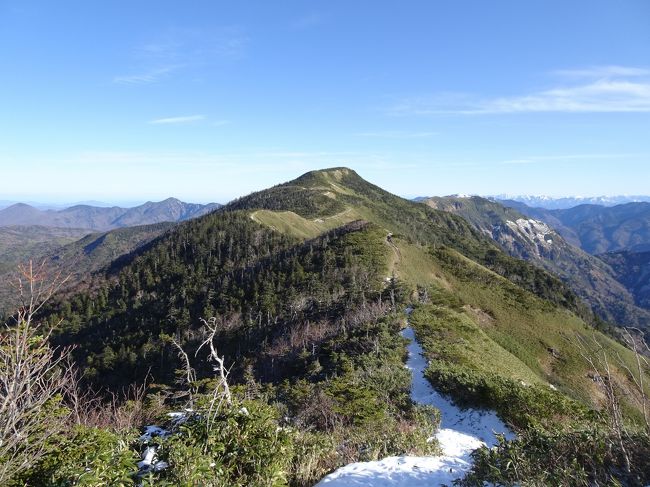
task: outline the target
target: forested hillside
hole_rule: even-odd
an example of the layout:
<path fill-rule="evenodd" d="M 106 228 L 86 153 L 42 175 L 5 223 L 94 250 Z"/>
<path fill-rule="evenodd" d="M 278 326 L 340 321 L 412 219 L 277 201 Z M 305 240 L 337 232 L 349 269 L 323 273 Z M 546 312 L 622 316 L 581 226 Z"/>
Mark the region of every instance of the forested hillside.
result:
<path fill-rule="evenodd" d="M 621 273 L 614 270 L 603 260 L 589 254 L 570 244 L 554 229 L 542 221 L 536 220 L 494 201 L 475 196 L 466 198 L 448 197 L 436 197 L 423 200 L 424 203 L 434 208 L 460 215 L 469 222 L 478 230 L 491 237 L 504 250 L 512 256 L 526 260 L 545 269 L 561 278 L 579 297 L 583 299 L 602 320 L 622 326 L 634 326 L 646 329 L 650 328 L 650 309 L 636 301 L 633 294 L 620 279 Z"/>
<path fill-rule="evenodd" d="M 86 235 L 88 231 L 84 229 L 58 228 L 51 228 L 35 226 L 9 226 L 0 228 L 0 274 L 14 270 L 19 263 L 39 255 L 44 255 L 66 244 L 73 242 Z"/>
<path fill-rule="evenodd" d="M 85 230 L 47 228 L 43 227 L 10 227 L 0 228 L 0 247 L 5 236 L 7 241 L 5 252 L 0 258 L 0 317 L 11 313 L 21 302 L 17 285 L 19 274 L 16 267 L 30 260 L 38 264 L 44 263 L 51 273 L 60 273 L 68 278 L 64 289 L 75 288 L 80 290 L 84 286 L 91 286 L 96 273 L 119 258 L 126 256 L 155 239 L 174 226 L 173 222 L 118 229 L 101 233 L 89 233 Z M 103 280 L 101 274 L 98 279 Z"/>
<path fill-rule="evenodd" d="M 620 280 L 634 297 L 639 306 L 650 309 L 650 251 L 643 252 L 623 251 L 602 254 L 597 257 L 610 265 Z"/>

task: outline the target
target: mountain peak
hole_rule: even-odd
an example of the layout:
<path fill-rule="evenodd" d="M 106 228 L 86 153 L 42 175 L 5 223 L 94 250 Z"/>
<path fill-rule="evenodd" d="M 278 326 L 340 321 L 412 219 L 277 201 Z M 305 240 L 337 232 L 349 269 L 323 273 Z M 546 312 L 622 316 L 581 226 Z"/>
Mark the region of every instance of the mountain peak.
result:
<path fill-rule="evenodd" d="M 6 208 L 6 210 L 38 210 L 34 207 L 28 204 L 24 203 L 15 203 Z"/>
<path fill-rule="evenodd" d="M 183 203 L 182 201 L 174 197 L 169 197 L 159 202 L 162 204 L 181 203 Z"/>
<path fill-rule="evenodd" d="M 343 181 L 344 179 L 352 177 L 360 180 L 364 180 L 353 170 L 346 167 L 335 167 L 331 168 L 310 171 L 300 176 L 292 182 L 286 184 L 293 184 L 309 185 L 314 183 L 323 184 L 334 183 Z"/>

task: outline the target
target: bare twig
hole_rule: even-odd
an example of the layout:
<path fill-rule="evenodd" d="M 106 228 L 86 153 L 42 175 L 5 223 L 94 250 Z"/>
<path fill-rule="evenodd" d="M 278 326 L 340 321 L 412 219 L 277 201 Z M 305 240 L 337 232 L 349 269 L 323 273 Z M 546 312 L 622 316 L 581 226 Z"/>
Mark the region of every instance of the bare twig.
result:
<path fill-rule="evenodd" d="M 190 362 L 189 357 L 180 344 L 174 337 L 170 337 L 169 340 L 174 345 L 178 352 L 178 356 L 183 360 L 184 366 L 185 376 L 185 380 L 187 384 L 187 392 L 189 396 L 190 407 L 193 408 L 194 393 L 196 392 L 195 387 L 196 381 L 197 379 L 195 370 L 191 366 Z"/>

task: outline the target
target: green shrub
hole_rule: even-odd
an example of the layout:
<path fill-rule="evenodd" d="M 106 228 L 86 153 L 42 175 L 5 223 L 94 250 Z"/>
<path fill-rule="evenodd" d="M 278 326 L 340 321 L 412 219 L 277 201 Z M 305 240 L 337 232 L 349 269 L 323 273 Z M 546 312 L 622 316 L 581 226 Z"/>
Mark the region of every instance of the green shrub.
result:
<path fill-rule="evenodd" d="M 61 487 L 74 486 L 131 486 L 137 469 L 136 465 L 140 458 L 137 450 L 131 447 L 135 440 L 135 436 L 123 436 L 101 428 L 78 426 L 67 435 L 60 435 L 51 439 L 50 450 L 40 463 L 34 467 L 27 478 L 19 479 L 15 485 L 43 485 Z"/>
<path fill-rule="evenodd" d="M 241 486 L 274 486 L 287 485 L 288 474 L 292 457 L 292 433 L 278 424 L 276 411 L 272 407 L 265 405 L 258 401 L 247 401 L 225 408 L 211 421 L 207 422 L 205 413 L 197 414 L 180 426 L 178 431 L 162 442 L 158 456 L 169 463 L 169 468 L 160 473 L 161 479 L 174 485 L 189 486 L 195 485 L 232 487 Z"/>
<path fill-rule="evenodd" d="M 586 407 L 562 394 L 542 385 L 524 384 L 498 375 L 478 372 L 468 367 L 436 360 L 432 360 L 425 374 L 438 391 L 453 397 L 459 405 L 495 409 L 503 419 L 518 428 L 523 429 L 538 425 L 554 425 L 565 420 L 578 421 L 595 418 L 594 413 L 589 411 Z"/>
<path fill-rule="evenodd" d="M 464 486 L 483 486 L 485 481 L 498 485 L 553 486 L 576 486 L 617 485 L 644 486 L 650 482 L 650 439 L 647 435 L 637 434 L 625 437 L 625 448 L 630 457 L 631 472 L 625 472 L 625 461 L 617 439 L 594 423 L 588 429 L 548 432 L 536 427 L 521 433 L 516 441 L 506 441 L 501 437 L 499 443 L 494 449 L 482 448 L 473 453 L 474 462 L 473 469 L 460 484 Z"/>

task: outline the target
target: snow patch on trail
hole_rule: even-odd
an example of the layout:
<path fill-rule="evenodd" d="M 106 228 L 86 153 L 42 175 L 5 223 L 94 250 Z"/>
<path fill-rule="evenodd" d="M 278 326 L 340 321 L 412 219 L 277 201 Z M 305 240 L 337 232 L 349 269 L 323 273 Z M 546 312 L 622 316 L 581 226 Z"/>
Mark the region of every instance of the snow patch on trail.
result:
<path fill-rule="evenodd" d="M 417 404 L 432 405 L 441 411 L 441 427 L 435 435 L 442 450 L 442 456 L 398 456 L 388 457 L 378 461 L 352 463 L 341 468 L 322 479 L 317 485 L 331 487 L 428 487 L 450 484 L 456 479 L 462 478 L 471 468 L 471 452 L 484 445 L 491 447 L 497 444 L 496 434 L 504 434 L 507 439 L 513 439 L 514 435 L 494 412 L 472 409 L 461 409 L 448 398 L 435 391 L 424 375 L 427 365 L 421 346 L 417 341 L 412 329 L 408 327 L 401 334 L 409 340 L 407 367 L 412 371 L 411 397 Z"/>
<path fill-rule="evenodd" d="M 137 476 L 140 477 L 152 471 L 160 471 L 168 468 L 168 463 L 158 459 L 157 454 L 158 446 L 157 438 L 163 439 L 173 434 L 173 431 L 168 430 L 157 425 L 148 425 L 143 429 L 145 430 L 139 438 L 140 443 L 144 446 L 144 450 L 142 454 L 142 459 L 137 465 L 138 469 Z M 171 421 L 173 430 L 179 425 L 188 420 L 194 412 L 190 409 L 186 409 L 182 412 L 172 412 L 167 414 Z"/>
<path fill-rule="evenodd" d="M 439 441 L 444 452 L 447 447 L 454 448 L 454 441 L 446 442 L 449 438 L 447 431 L 471 437 L 490 447 L 497 445 L 496 433 L 505 434 L 507 439 L 514 439 L 514 435 L 493 411 L 472 409 L 462 409 L 457 406 L 448 398 L 438 393 L 423 374 L 428 365 L 423 353 L 422 348 L 416 339 L 413 330 L 409 327 L 402 332 L 402 336 L 412 341 L 408 346 L 409 357 L 406 365 L 412 373 L 411 396 L 414 402 L 420 404 L 431 405 L 440 410 L 441 414 L 441 429 L 436 436 Z"/>

